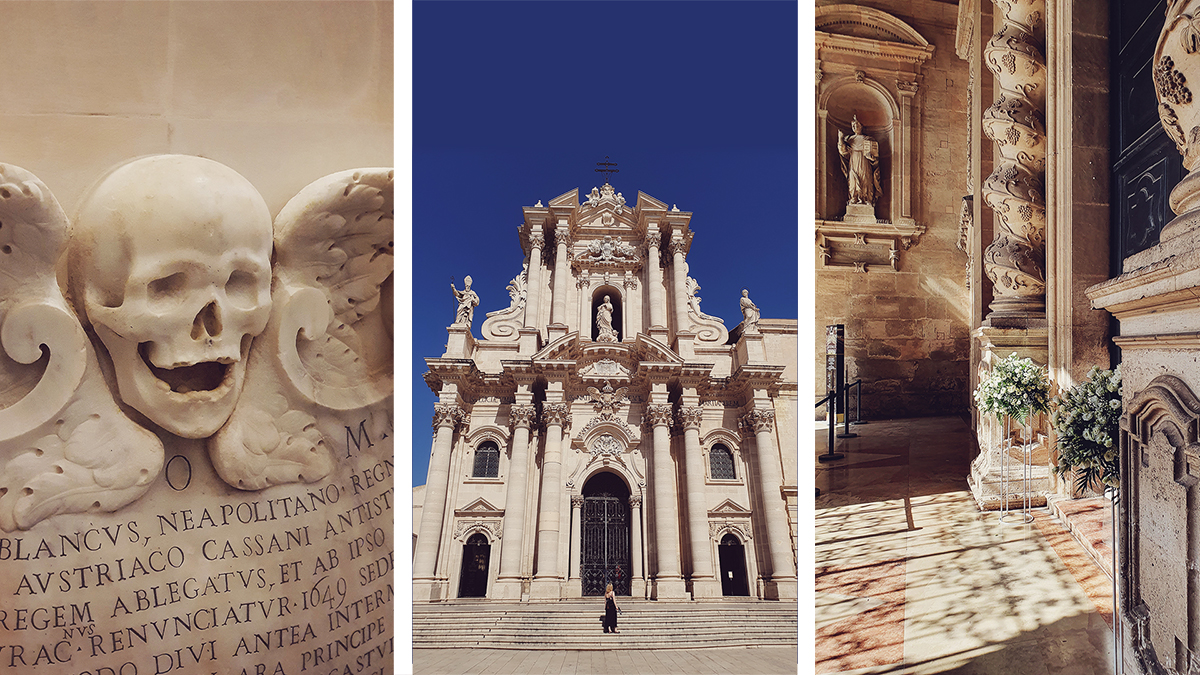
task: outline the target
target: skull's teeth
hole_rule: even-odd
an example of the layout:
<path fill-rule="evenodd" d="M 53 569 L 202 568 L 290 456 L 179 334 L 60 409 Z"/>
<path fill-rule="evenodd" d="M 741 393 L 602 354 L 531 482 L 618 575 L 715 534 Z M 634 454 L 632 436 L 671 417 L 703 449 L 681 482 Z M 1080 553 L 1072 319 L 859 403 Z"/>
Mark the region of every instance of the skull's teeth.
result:
<path fill-rule="evenodd" d="M 217 389 L 225 383 L 232 371 L 231 364 L 209 361 L 173 368 L 160 368 L 151 363 L 146 354 L 146 349 L 142 349 L 142 358 L 158 382 L 158 386 L 162 389 L 180 394 L 210 391 Z"/>

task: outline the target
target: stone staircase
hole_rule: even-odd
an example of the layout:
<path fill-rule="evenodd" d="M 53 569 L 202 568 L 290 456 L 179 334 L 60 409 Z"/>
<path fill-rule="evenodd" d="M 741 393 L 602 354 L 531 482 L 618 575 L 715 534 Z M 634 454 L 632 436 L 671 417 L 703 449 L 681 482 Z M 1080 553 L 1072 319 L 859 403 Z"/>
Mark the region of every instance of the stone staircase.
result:
<path fill-rule="evenodd" d="M 477 600 L 454 600 L 435 604 L 413 603 L 412 648 L 460 648 L 578 650 L 623 649 L 687 649 L 727 647 L 797 646 L 797 605 L 793 602 L 779 602 L 725 599 L 700 602 L 676 602 L 622 599 L 618 603 L 623 611 L 618 620 L 618 634 L 604 634 L 602 628 L 603 598 L 540 603 L 500 603 Z"/>

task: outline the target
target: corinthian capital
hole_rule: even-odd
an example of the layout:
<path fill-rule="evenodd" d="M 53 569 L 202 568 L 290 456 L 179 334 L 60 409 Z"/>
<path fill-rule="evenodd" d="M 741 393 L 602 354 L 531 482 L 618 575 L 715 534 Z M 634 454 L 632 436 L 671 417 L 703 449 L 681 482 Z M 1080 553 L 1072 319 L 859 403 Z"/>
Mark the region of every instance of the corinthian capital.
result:
<path fill-rule="evenodd" d="M 670 427 L 672 420 L 672 406 L 668 404 L 647 405 L 644 414 L 644 419 L 647 424 L 652 427 Z"/>
<path fill-rule="evenodd" d="M 555 425 L 562 427 L 570 426 L 571 418 L 569 411 L 569 406 L 565 403 L 548 403 L 543 405 L 543 421 L 546 426 Z"/>
<path fill-rule="evenodd" d="M 763 431 L 772 431 L 775 419 L 775 414 L 773 410 L 759 409 L 753 409 L 742 416 L 741 421 L 744 428 L 751 433 L 757 433 Z"/>
<path fill-rule="evenodd" d="M 545 236 L 541 233 L 531 233 L 529 237 L 530 248 L 544 249 L 545 245 Z"/>
<path fill-rule="evenodd" d="M 571 504 L 573 508 L 581 508 L 584 503 L 584 495 L 571 495 Z"/>
<path fill-rule="evenodd" d="M 642 505 L 642 496 L 638 495 L 631 495 L 629 498 L 629 506 L 632 508 L 640 508 Z"/>
<path fill-rule="evenodd" d="M 570 247 L 572 241 L 569 230 L 559 228 L 555 230 L 554 235 L 556 245 Z"/>
<path fill-rule="evenodd" d="M 686 256 L 686 243 L 681 239 L 672 239 L 668 247 L 672 255 L 678 254 L 682 256 Z"/>
<path fill-rule="evenodd" d="M 510 425 L 514 428 L 530 428 L 536 416 L 536 410 L 533 406 L 523 405 L 513 405 L 510 409 L 509 415 Z"/>
<path fill-rule="evenodd" d="M 466 412 L 462 407 L 451 404 L 435 404 L 432 425 L 434 428 L 443 427 L 448 427 L 452 429 L 459 424 L 463 422 L 466 417 Z"/>
<path fill-rule="evenodd" d="M 702 407 L 684 407 L 680 409 L 678 416 L 679 425 L 686 429 L 700 429 L 703 413 Z"/>

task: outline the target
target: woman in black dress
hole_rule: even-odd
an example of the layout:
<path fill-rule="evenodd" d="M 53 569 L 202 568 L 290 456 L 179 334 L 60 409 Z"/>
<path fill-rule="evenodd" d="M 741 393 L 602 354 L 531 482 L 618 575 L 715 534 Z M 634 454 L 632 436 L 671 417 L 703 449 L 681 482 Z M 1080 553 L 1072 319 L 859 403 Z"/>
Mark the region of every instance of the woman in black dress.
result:
<path fill-rule="evenodd" d="M 618 608 L 615 602 L 615 595 L 612 583 L 606 586 L 605 601 L 605 619 L 603 625 L 605 634 L 607 632 L 618 633 L 617 626 L 617 616 Z"/>

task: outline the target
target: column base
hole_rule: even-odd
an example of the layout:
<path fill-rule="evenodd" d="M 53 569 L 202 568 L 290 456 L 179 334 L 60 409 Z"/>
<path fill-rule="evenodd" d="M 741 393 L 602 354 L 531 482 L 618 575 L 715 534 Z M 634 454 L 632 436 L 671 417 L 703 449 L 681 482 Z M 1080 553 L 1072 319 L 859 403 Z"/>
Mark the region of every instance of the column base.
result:
<path fill-rule="evenodd" d="M 771 600 L 798 600 L 798 581 L 794 578 L 786 578 L 784 579 L 765 581 L 763 588 L 763 598 Z"/>
<path fill-rule="evenodd" d="M 692 587 L 692 599 L 695 600 L 723 597 L 723 592 L 721 583 L 713 577 L 706 577 L 705 578 L 693 579 L 691 583 Z"/>
<path fill-rule="evenodd" d="M 545 578 L 535 578 L 531 584 L 529 595 L 530 599 L 561 599 L 563 596 L 563 582 L 562 578 L 552 577 Z"/>
<path fill-rule="evenodd" d="M 413 602 L 436 602 L 448 599 L 449 591 L 449 581 L 433 579 L 421 579 L 413 581 Z"/>
<path fill-rule="evenodd" d="M 583 598 L 581 578 L 569 578 L 562 590 L 562 596 L 569 598 Z"/>
<path fill-rule="evenodd" d="M 686 582 L 680 577 L 673 577 L 675 578 L 655 579 L 652 583 L 652 599 L 659 600 L 672 599 L 685 600 L 690 598 L 686 588 Z"/>
<path fill-rule="evenodd" d="M 505 600 L 521 601 L 523 593 L 523 581 L 519 578 L 510 578 L 498 579 L 493 583 L 492 594 L 493 598 Z"/>
<path fill-rule="evenodd" d="M 547 343 L 552 342 L 566 335 L 569 332 L 569 328 L 566 324 L 556 323 L 547 325 L 548 338 Z"/>
<path fill-rule="evenodd" d="M 642 579 L 635 579 L 631 581 L 631 598 L 637 598 L 648 599 L 646 582 Z"/>

